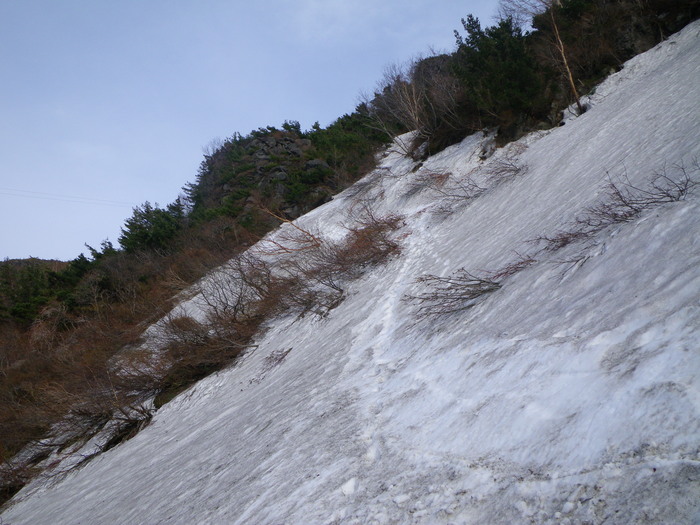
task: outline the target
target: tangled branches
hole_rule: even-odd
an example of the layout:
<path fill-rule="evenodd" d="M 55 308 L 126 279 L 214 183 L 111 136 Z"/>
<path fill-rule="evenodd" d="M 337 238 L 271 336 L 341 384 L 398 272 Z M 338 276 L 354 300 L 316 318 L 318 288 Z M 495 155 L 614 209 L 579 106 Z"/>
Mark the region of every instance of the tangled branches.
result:
<path fill-rule="evenodd" d="M 501 287 L 499 283 L 488 278 L 482 278 L 469 273 L 463 268 L 448 277 L 441 277 L 433 275 L 425 275 L 418 278 L 415 282 L 427 285 L 428 291 L 415 296 L 406 296 L 405 299 L 418 304 L 418 315 L 422 318 L 436 317 L 466 310 L 474 306 L 480 297 L 497 290 Z"/>

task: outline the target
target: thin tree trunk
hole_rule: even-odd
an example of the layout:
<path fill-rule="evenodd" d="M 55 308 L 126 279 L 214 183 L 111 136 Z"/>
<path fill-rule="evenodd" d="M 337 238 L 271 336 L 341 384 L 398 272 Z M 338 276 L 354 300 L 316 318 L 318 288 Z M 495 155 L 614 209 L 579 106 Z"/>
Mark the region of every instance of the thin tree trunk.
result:
<path fill-rule="evenodd" d="M 584 109 L 581 104 L 580 99 L 571 70 L 569 66 L 565 51 L 564 45 L 561 39 L 554 14 L 554 7 L 553 4 L 550 8 L 550 15 L 557 43 L 557 47 L 561 56 L 571 89 L 574 96 L 579 115 L 583 113 Z"/>

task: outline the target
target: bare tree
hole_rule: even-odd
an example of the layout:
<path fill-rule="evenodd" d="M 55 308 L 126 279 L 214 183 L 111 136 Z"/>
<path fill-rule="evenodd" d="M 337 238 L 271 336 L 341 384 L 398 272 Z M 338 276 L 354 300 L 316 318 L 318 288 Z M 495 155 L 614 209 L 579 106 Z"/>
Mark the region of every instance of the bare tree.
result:
<path fill-rule="evenodd" d="M 578 113 L 581 114 L 585 111 L 580 101 L 580 96 L 576 87 L 572 71 L 568 61 L 566 48 L 562 40 L 557 19 L 557 13 L 561 6 L 561 0 L 500 0 L 499 7 L 499 13 L 501 17 L 506 18 L 510 17 L 517 23 L 521 25 L 538 15 L 547 13 L 552 24 L 553 36 L 553 45 L 559 58 L 577 107 Z"/>
<path fill-rule="evenodd" d="M 399 143 L 399 147 L 407 154 L 412 152 L 414 148 L 429 139 L 439 124 L 444 124 L 452 128 L 461 128 L 462 120 L 458 112 L 458 101 L 460 93 L 459 82 L 448 68 L 446 55 L 437 55 L 428 58 L 416 57 L 403 64 L 393 64 L 386 67 L 382 78 L 377 85 L 373 96 L 363 95 L 360 100 L 365 106 L 375 128 L 394 138 L 396 125 L 416 132 L 412 144 Z"/>

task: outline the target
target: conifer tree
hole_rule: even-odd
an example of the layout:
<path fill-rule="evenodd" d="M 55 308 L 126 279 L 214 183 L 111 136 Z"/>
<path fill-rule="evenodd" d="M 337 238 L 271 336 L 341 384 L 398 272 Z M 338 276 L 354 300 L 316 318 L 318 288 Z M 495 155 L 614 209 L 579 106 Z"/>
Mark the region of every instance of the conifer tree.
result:
<path fill-rule="evenodd" d="M 546 14 L 551 22 L 553 37 L 552 43 L 558 56 L 570 89 L 575 101 L 579 115 L 584 111 L 569 62 L 566 48 L 561 36 L 558 20 L 558 14 L 562 7 L 562 0 L 500 0 L 499 9 L 502 17 L 512 19 L 521 24 L 531 21 L 536 15 Z"/>

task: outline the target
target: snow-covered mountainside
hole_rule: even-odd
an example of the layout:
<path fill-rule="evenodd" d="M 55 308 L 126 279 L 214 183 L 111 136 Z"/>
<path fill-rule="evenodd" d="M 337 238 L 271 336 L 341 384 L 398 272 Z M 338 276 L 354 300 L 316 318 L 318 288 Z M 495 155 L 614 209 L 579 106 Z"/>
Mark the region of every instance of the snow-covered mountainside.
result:
<path fill-rule="evenodd" d="M 388 151 L 375 172 L 328 204 L 299 219 L 302 228 L 340 237 L 359 203 L 373 206 L 375 215 L 403 214 L 405 224 L 394 234 L 402 252 L 347 285 L 348 297 L 326 316 L 278 317 L 250 352 L 232 368 L 207 378 L 163 407 L 141 433 L 56 482 L 37 481 L 20 492 L 1 518 L 2 525 L 180 523 L 699 523 L 700 514 L 700 185 L 681 200 L 667 199 L 650 185 L 655 174 L 666 174 L 656 185 L 666 189 L 685 175 L 700 179 L 700 24 L 696 22 L 610 76 L 590 98 L 588 111 L 558 128 L 530 135 L 487 156 L 492 139 L 479 133 L 418 165 L 395 150 Z M 420 315 L 420 304 L 405 297 L 425 297 L 437 281 L 416 281 L 427 274 L 448 278 L 460 269 L 498 281 L 500 288 L 477 298 L 472 308 L 441 315 Z M 629 199 L 645 199 L 642 213 L 612 220 L 604 210 L 612 207 L 611 181 Z"/>

